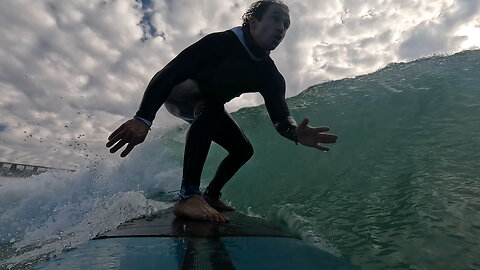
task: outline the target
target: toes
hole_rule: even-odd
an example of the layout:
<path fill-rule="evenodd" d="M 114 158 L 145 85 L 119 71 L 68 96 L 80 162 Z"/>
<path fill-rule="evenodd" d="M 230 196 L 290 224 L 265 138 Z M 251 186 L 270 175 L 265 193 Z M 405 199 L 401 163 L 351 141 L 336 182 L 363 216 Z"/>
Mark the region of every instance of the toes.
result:
<path fill-rule="evenodd" d="M 227 222 L 224 216 L 219 214 L 218 217 L 222 223 L 223 223 Z"/>
<path fill-rule="evenodd" d="M 199 217 L 201 221 L 202 220 L 205 221 L 209 221 L 211 220 L 211 216 L 209 214 L 205 213 L 203 214 Z"/>
<path fill-rule="evenodd" d="M 201 207 L 202 211 L 203 211 L 202 220 L 207 221 L 214 221 L 214 215 L 213 217 L 212 213 L 208 207 Z"/>
<path fill-rule="evenodd" d="M 215 214 L 213 215 L 214 219 L 213 221 L 218 222 L 216 223 L 221 223 L 221 218 L 217 215 L 219 214 Z"/>
<path fill-rule="evenodd" d="M 218 219 L 215 214 L 209 211 L 207 215 L 207 221 L 214 222 L 218 222 L 217 219 Z"/>
<path fill-rule="evenodd" d="M 218 212 L 216 214 L 218 222 L 221 223 L 225 223 L 226 221 L 225 222 L 225 217 Z"/>
<path fill-rule="evenodd" d="M 214 221 L 218 223 L 225 223 L 226 221 L 225 217 L 217 211 L 216 210 L 212 208 L 212 215 L 214 218 L 213 222 Z"/>
<path fill-rule="evenodd" d="M 221 215 L 224 221 L 224 223 L 229 223 L 230 221 L 231 220 L 227 217 L 223 215 Z"/>
<path fill-rule="evenodd" d="M 207 207 L 209 207 L 209 211 L 213 217 L 213 220 L 211 221 L 214 221 L 218 223 L 223 223 L 223 220 L 220 213 L 215 209 L 209 206 Z"/>
<path fill-rule="evenodd" d="M 229 223 L 230 221 L 227 217 L 221 214 L 215 210 L 211 211 L 209 211 L 208 216 L 208 221 L 220 223 Z"/>
<path fill-rule="evenodd" d="M 213 208 L 207 207 L 206 210 L 209 219 L 208 220 L 212 222 L 218 222 L 216 223 L 220 222 L 220 220 L 218 216 L 218 214 Z"/>
<path fill-rule="evenodd" d="M 217 221 L 216 220 L 216 219 L 215 215 L 209 214 L 208 217 L 208 221 L 213 222 Z"/>

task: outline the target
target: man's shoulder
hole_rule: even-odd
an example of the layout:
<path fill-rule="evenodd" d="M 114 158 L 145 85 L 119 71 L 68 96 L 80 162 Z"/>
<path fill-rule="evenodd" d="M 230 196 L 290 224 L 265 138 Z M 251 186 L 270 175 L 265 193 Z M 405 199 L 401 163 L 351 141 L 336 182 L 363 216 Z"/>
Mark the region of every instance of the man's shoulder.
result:
<path fill-rule="evenodd" d="M 233 32 L 226 30 L 227 31 L 214 32 L 207 34 L 194 43 L 192 46 L 196 48 L 204 53 L 207 52 L 211 52 L 215 54 L 221 53 L 229 48 L 234 44 L 235 40 L 233 39 L 235 35 Z"/>
<path fill-rule="evenodd" d="M 226 42 L 230 41 L 230 42 L 234 40 L 235 34 L 230 30 L 224 30 L 226 31 L 221 31 L 209 33 L 200 39 L 203 40 L 213 42 Z"/>

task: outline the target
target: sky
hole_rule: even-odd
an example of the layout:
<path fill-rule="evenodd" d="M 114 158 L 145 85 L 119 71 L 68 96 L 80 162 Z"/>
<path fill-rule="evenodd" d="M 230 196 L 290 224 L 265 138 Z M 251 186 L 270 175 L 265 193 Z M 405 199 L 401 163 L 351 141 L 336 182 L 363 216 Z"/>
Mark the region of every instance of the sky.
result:
<path fill-rule="evenodd" d="M 151 78 L 182 50 L 208 33 L 222 31 L 241 25 L 241 16 L 253 1 L 208 0 L 80 0 L 72 1 L 50 0 L 16 0 L 0 2 L 0 88 L 0 161 L 4 161 L 65 168 L 76 168 L 98 158 L 112 157 L 105 145 L 108 136 L 121 124 L 132 117 L 138 109 L 143 93 Z M 476 0 L 284 0 L 290 9 L 291 25 L 284 40 L 270 55 L 287 81 L 286 98 L 297 95 L 308 87 L 322 82 L 371 73 L 393 62 L 403 62 L 439 54 L 448 54 L 480 47 L 480 1 Z M 234 112 L 240 108 L 259 105 L 264 102 L 260 94 L 251 93 L 242 95 L 226 104 L 227 111 Z M 162 107 L 157 114 L 152 129 L 166 128 L 185 123 L 171 115 Z"/>

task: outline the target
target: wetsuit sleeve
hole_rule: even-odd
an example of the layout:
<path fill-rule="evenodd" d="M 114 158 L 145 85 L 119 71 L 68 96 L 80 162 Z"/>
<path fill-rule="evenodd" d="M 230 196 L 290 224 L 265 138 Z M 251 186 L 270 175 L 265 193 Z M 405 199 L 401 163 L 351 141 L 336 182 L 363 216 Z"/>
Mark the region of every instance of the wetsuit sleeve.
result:
<path fill-rule="evenodd" d="M 282 75 L 280 73 L 278 77 L 274 82 L 269 85 L 265 86 L 265 90 L 260 92 L 264 98 L 266 107 L 272 122 L 275 128 L 279 134 L 288 139 L 294 141 L 298 146 L 298 140 L 295 131 L 297 124 L 293 117 L 291 115 L 285 100 L 285 91 L 286 93 L 285 81 Z"/>
<path fill-rule="evenodd" d="M 143 96 L 140 107 L 135 116 L 145 119 L 151 122 L 153 121 L 157 112 L 169 96 L 173 87 L 182 82 L 190 77 L 192 73 L 199 69 L 202 64 L 204 64 L 213 51 L 215 51 L 221 35 L 220 33 L 213 33 L 204 37 L 195 43 L 185 49 L 166 65 L 163 69 L 156 73 L 148 85 Z"/>

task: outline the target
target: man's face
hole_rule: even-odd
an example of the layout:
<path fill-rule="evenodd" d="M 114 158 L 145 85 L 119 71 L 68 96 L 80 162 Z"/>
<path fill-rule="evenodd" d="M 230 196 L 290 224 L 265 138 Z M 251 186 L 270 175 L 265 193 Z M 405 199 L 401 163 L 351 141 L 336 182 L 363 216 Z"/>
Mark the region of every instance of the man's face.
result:
<path fill-rule="evenodd" d="M 283 39 L 290 24 L 289 14 L 286 9 L 278 5 L 272 4 L 274 5 L 269 6 L 267 11 L 259 22 L 255 17 L 250 24 L 250 30 L 253 37 L 260 47 L 261 47 L 267 51 L 274 50 L 280 43 Z"/>

